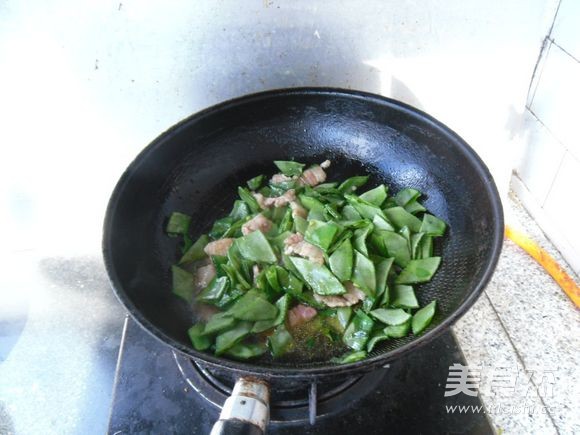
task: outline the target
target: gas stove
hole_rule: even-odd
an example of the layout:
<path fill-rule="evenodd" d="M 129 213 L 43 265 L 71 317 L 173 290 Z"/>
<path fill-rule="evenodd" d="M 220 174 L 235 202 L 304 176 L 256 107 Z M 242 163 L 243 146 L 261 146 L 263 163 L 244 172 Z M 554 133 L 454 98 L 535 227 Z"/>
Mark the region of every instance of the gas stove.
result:
<path fill-rule="evenodd" d="M 493 430 L 484 412 L 451 413 L 446 411 L 452 406 L 483 406 L 479 398 L 461 394 L 444 398 L 445 388 L 449 367 L 455 363 L 466 364 L 462 354 L 452 333 L 448 332 L 429 344 L 378 370 L 329 384 L 310 384 L 300 388 L 278 386 L 271 391 L 269 434 L 300 434 L 363 433 L 367 434 L 398 433 L 451 433 L 494 434 Z M 183 355 L 175 353 L 144 331 L 132 319 L 126 318 L 117 367 L 109 424 L 109 434 L 142 433 L 208 434 L 233 386 L 231 382 Z"/>

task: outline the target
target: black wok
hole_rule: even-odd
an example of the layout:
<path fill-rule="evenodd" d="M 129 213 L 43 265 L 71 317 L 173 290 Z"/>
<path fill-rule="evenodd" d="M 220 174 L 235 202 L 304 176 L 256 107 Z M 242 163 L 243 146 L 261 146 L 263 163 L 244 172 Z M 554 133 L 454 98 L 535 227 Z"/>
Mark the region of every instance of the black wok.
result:
<path fill-rule="evenodd" d="M 174 349 L 210 366 L 229 371 L 234 376 L 253 376 L 271 381 L 331 378 L 371 370 L 429 342 L 448 328 L 474 303 L 491 277 L 499 256 L 503 235 L 503 217 L 500 199 L 489 171 L 472 149 L 454 132 L 425 113 L 397 101 L 366 93 L 334 89 L 288 89 L 251 95 L 223 103 L 193 115 L 163 133 L 141 152 L 124 173 L 112 194 L 105 218 L 103 248 L 106 267 L 118 298 L 141 326 Z M 335 365 L 328 363 L 288 364 L 237 362 L 194 350 L 190 345 L 186 331 L 194 321 L 191 308 L 171 293 L 170 266 L 178 256 L 178 241 L 164 235 L 164 224 L 170 213 L 177 210 L 193 215 L 192 237 L 206 231 L 214 220 L 228 212 L 235 197 L 236 188 L 257 173 L 273 173 L 272 160 L 291 158 L 309 163 L 333 160 L 328 179 L 340 180 L 356 174 L 370 173 L 376 182 L 385 182 L 393 193 L 404 187 L 413 187 L 425 193 L 423 202 L 427 209 L 447 222 L 450 230 L 435 248 L 442 257 L 441 267 L 431 282 L 421 286 L 417 292 L 421 305 L 437 298 L 438 310 L 432 325 L 422 336 L 387 341 L 373 351 L 366 360 L 346 365 Z"/>

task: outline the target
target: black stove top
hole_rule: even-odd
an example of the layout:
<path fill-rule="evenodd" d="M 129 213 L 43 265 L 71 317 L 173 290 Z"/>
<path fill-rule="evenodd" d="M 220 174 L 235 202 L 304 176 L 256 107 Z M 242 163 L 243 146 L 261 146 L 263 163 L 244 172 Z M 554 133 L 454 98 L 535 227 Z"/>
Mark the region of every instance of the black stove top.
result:
<path fill-rule="evenodd" d="M 363 433 L 367 434 L 450 433 L 494 434 L 484 412 L 447 413 L 448 406 L 482 406 L 479 398 L 461 394 L 444 398 L 445 388 L 449 367 L 455 363 L 466 364 L 452 333 L 446 333 L 433 342 L 380 370 L 333 384 L 309 386 L 302 390 L 272 391 L 270 434 L 302 434 Z M 219 415 L 219 408 L 229 393 L 231 385 L 183 356 L 176 354 L 145 332 L 131 319 L 126 320 L 117 369 L 115 387 L 109 425 L 109 434 L 143 433 L 208 434 Z"/>

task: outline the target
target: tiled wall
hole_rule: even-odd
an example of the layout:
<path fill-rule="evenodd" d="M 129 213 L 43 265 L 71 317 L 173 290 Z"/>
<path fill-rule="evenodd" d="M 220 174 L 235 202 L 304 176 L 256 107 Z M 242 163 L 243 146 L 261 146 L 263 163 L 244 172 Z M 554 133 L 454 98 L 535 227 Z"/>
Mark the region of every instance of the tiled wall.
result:
<path fill-rule="evenodd" d="M 562 0 L 554 21 L 553 28 L 548 36 L 531 85 L 523 128 L 524 148 L 512 182 L 514 189 L 525 205 L 575 270 L 580 274 L 580 231 L 576 223 L 580 214 L 580 115 L 578 108 L 580 103 L 580 0 Z"/>

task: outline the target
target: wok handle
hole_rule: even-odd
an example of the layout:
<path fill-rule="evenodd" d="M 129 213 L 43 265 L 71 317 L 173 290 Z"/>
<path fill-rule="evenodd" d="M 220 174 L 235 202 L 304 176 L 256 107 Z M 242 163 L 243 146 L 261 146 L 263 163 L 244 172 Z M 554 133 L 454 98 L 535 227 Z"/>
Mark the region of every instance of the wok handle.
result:
<path fill-rule="evenodd" d="M 224 403 L 219 419 L 214 425 L 210 435 L 265 435 L 267 426 L 269 421 L 269 399 L 270 393 L 269 386 L 264 380 L 248 377 L 243 377 L 238 379 L 234 387 L 231 395 Z"/>

